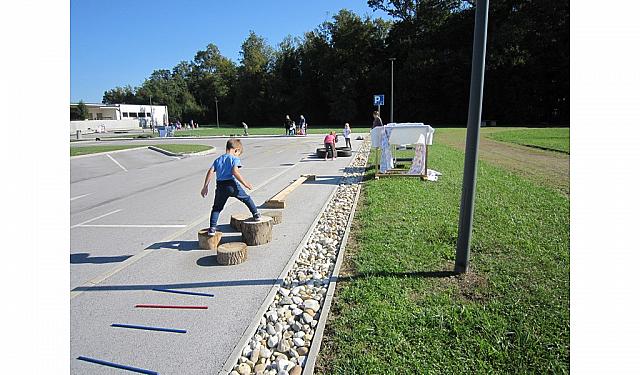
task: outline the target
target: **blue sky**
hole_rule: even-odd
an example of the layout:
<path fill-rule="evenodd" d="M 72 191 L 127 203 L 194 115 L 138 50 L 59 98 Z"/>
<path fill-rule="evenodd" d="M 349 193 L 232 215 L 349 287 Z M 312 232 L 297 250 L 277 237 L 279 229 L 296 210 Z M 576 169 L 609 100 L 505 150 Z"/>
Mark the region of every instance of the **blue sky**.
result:
<path fill-rule="evenodd" d="M 171 1 L 165 0 L 136 0 L 132 1 L 112 0 L 70 0 L 70 102 L 100 103 L 105 91 L 118 86 L 139 86 L 155 69 L 171 69 L 181 60 L 191 61 L 198 50 L 204 50 L 209 42 L 217 45 L 223 55 L 238 62 L 241 45 L 252 29 L 274 47 L 288 35 L 303 37 L 304 32 L 312 30 L 343 8 L 349 9 L 361 16 L 368 15 L 390 19 L 384 12 L 371 10 L 365 0 L 310 0 L 262 1 L 234 0 L 230 1 L 198 0 Z"/>

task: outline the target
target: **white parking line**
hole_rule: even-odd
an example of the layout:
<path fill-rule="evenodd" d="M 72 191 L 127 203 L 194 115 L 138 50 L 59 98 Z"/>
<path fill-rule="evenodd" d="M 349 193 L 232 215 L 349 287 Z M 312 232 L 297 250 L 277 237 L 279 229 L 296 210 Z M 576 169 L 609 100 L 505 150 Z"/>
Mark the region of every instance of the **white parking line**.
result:
<path fill-rule="evenodd" d="M 183 228 L 188 225 L 156 225 L 152 224 L 148 225 L 142 224 L 116 224 L 112 225 L 108 224 L 87 224 L 85 225 L 76 225 L 79 227 L 86 227 L 119 228 Z"/>
<path fill-rule="evenodd" d="M 127 171 L 127 169 L 121 165 L 121 164 L 108 154 L 105 155 L 109 158 L 121 168 L 125 171 Z"/>
<path fill-rule="evenodd" d="M 89 194 L 84 194 L 79 196 L 73 197 L 69 200 L 72 201 L 73 201 L 80 198 L 93 194 L 91 193 L 87 193 Z"/>
<path fill-rule="evenodd" d="M 123 210 L 122 209 L 118 209 L 113 211 L 102 215 L 89 220 L 83 222 L 72 226 L 71 227 L 70 229 L 72 229 L 88 223 L 99 219 L 115 213 L 116 213 Z"/>

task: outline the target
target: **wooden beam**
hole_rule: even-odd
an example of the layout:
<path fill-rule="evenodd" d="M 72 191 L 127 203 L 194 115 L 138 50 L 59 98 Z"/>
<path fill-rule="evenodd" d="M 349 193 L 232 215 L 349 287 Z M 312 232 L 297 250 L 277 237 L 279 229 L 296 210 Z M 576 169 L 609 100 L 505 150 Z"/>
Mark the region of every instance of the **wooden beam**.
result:
<path fill-rule="evenodd" d="M 286 196 L 307 180 L 315 181 L 316 175 L 301 175 L 301 176 L 267 201 L 263 205 L 264 208 L 285 208 L 285 202 Z"/>

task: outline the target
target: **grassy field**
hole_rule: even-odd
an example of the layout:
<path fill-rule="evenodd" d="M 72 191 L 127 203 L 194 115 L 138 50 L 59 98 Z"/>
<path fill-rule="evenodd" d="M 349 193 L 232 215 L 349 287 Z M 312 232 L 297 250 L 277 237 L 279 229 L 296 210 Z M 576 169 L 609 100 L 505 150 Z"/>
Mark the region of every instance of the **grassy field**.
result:
<path fill-rule="evenodd" d="M 490 134 L 489 137 L 499 141 L 514 143 L 526 146 L 561 152 L 570 154 L 570 133 L 569 128 L 545 128 L 543 129 L 525 129 L 505 131 Z"/>
<path fill-rule="evenodd" d="M 174 135 L 179 137 L 182 136 L 219 136 L 223 135 L 228 136 L 236 135 L 239 136 L 245 133 L 242 127 L 222 127 L 218 128 L 214 127 L 208 127 L 206 128 L 202 128 L 176 131 Z M 249 135 L 284 135 L 284 127 L 249 127 Z M 335 127 L 314 127 L 308 128 L 308 134 L 327 134 L 331 129 L 341 135 L 342 127 L 337 126 Z M 352 128 L 352 133 L 368 133 L 370 129 L 368 128 Z"/>
<path fill-rule="evenodd" d="M 315 373 L 337 374 L 565 373 L 569 371 L 569 198 L 562 193 L 485 162 L 479 162 L 471 256 L 471 272 L 462 276 L 451 276 L 455 254 L 463 163 L 463 152 L 441 143 L 430 148 L 429 167 L 444 173 L 437 183 L 405 179 L 371 179 L 373 171 L 368 171 L 345 257 L 345 261 Z"/>
<path fill-rule="evenodd" d="M 114 145 L 75 147 L 70 147 L 70 156 L 75 156 L 89 154 L 135 148 L 154 146 L 173 153 L 195 153 L 211 149 L 211 146 L 203 145 L 181 144 L 165 144 L 143 145 Z"/>

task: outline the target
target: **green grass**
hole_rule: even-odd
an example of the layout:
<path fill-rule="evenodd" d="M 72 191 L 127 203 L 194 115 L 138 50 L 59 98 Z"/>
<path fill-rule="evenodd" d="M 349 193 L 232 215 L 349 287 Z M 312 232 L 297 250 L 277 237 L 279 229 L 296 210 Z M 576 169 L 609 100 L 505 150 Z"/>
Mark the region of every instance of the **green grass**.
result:
<path fill-rule="evenodd" d="M 392 179 L 369 180 L 365 183 L 352 234 L 355 245 L 350 245 L 343 268 L 352 275 L 340 283 L 318 362 L 317 373 L 338 374 L 569 373 L 569 201 L 566 196 L 481 161 L 479 165 L 471 255 L 471 273 L 456 277 L 436 277 L 428 272 L 452 271 L 455 254 L 464 154 L 441 143 L 430 147 L 429 167 L 444 173 L 438 182 L 422 182 L 415 179 Z"/>
<path fill-rule="evenodd" d="M 228 136 L 235 135 L 239 136 L 245 133 L 242 127 L 222 127 L 218 128 L 214 127 L 208 127 L 207 128 L 203 128 L 175 131 L 174 136 L 180 137 L 189 136 Z M 249 135 L 284 135 L 284 127 L 249 127 Z M 316 127 L 308 128 L 308 134 L 326 134 L 332 130 L 341 134 L 343 127 L 337 126 L 335 127 Z M 352 128 L 352 133 L 368 133 L 370 129 L 366 128 Z"/>
<path fill-rule="evenodd" d="M 70 147 L 70 156 L 75 156 L 89 154 L 135 148 L 154 146 L 173 153 L 195 153 L 211 149 L 212 146 L 192 144 L 165 144 L 143 145 L 138 144 L 136 145 L 112 145 L 76 147 Z"/>
<path fill-rule="evenodd" d="M 561 152 L 570 154 L 570 133 L 569 128 L 544 128 L 542 129 L 529 129 L 505 131 L 490 134 L 489 137 L 499 141 L 514 143 L 522 145 Z"/>

